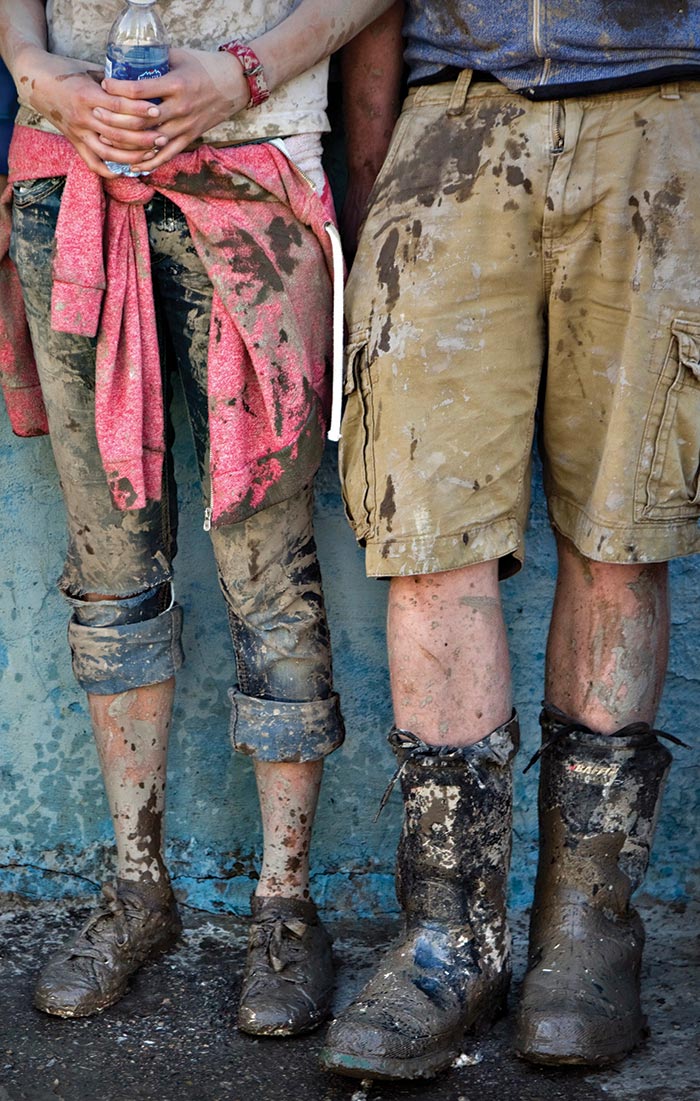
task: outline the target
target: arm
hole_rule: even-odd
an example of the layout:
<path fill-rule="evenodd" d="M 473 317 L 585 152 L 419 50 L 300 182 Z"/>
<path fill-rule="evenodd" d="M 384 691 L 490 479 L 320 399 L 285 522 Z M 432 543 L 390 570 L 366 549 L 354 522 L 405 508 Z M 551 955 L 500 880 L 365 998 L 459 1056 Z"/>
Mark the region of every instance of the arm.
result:
<path fill-rule="evenodd" d="M 397 0 L 387 12 L 358 35 L 345 46 L 341 57 L 348 174 L 348 186 L 340 221 L 347 257 L 354 255 L 358 232 L 370 192 L 384 160 L 399 111 L 399 97 L 403 65 L 403 42 L 401 32 L 404 8 L 403 0 Z"/>
<path fill-rule="evenodd" d="M 149 97 L 163 99 L 159 106 L 158 133 L 167 140 L 167 145 L 159 151 L 152 149 L 137 166 L 153 170 L 189 145 L 212 127 L 236 114 L 248 105 L 249 91 L 239 63 L 231 54 L 193 50 L 170 50 L 171 71 L 165 76 L 151 82 L 119 82 L 105 81 L 104 87 L 116 96 L 130 97 L 134 102 Z M 343 45 L 371 21 L 390 7 L 393 0 L 302 0 L 293 12 L 279 24 L 250 43 L 263 65 L 268 85 L 271 91 L 308 69 Z M 105 136 L 115 143 L 119 141 L 119 130 L 103 125 Z M 124 125 L 120 118 L 116 126 Z"/>
<path fill-rule="evenodd" d="M 0 51 L 15 81 L 21 99 L 49 120 L 72 144 L 91 168 L 102 176 L 112 176 L 102 161 L 112 156 L 112 148 L 103 140 L 101 124 L 94 111 L 120 112 L 120 101 L 100 88 L 103 72 L 86 62 L 60 57 L 47 52 L 47 31 L 44 0 L 0 0 Z M 142 131 L 155 125 L 152 106 L 146 101 L 130 104 L 131 124 L 137 132 L 132 132 L 131 139 L 136 145 L 138 152 L 114 158 L 126 161 L 138 159 L 144 149 L 153 148 L 155 137 Z"/>

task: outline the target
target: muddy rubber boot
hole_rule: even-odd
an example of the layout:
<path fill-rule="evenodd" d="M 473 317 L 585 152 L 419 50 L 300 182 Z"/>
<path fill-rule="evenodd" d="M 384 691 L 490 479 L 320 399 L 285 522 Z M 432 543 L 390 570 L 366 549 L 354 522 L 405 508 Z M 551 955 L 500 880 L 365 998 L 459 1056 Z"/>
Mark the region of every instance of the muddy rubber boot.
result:
<path fill-rule="evenodd" d="M 644 937 L 642 922 L 629 900 L 645 875 L 664 783 L 672 756 L 646 724 L 636 723 L 610 735 L 597 734 L 546 709 L 542 714 L 543 742 L 539 791 L 540 852 L 530 931 L 528 971 L 522 988 L 515 1043 L 517 1055 L 536 1064 L 605 1066 L 621 1059 L 643 1039 L 647 1024 L 640 1005 L 640 970 Z"/>
<path fill-rule="evenodd" d="M 511 844 L 512 760 L 518 745 L 518 725 L 515 716 L 482 741 L 469 747 L 431 747 L 407 732 L 393 730 L 389 740 L 397 756 L 405 809 L 404 822 L 397 855 L 397 896 L 405 916 L 404 934 L 383 958 L 376 973 L 349 1008 L 331 1026 L 320 1059 L 325 1069 L 354 1077 L 388 1079 L 428 1078 L 450 1065 L 459 1052 L 465 1029 L 483 1030 L 504 1010 L 510 979 L 510 937 L 506 919 L 506 893 Z"/>

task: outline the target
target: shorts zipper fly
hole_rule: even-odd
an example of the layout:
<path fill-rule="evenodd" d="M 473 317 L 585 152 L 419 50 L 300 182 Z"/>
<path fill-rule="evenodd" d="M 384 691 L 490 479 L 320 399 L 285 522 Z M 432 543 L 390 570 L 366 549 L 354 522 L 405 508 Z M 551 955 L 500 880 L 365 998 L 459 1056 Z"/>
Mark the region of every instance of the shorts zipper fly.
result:
<path fill-rule="evenodd" d="M 556 154 L 563 152 L 565 144 L 565 128 L 566 114 L 564 104 L 560 101 L 552 101 L 552 108 L 551 124 L 552 136 L 552 152 Z"/>

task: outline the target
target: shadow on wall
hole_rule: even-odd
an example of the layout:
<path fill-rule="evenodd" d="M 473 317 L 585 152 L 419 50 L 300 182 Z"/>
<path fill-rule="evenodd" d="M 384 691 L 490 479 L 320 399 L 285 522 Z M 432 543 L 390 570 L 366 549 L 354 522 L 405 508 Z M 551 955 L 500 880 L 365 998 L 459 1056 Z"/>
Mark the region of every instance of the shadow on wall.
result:
<path fill-rule="evenodd" d="M 0 603 L 0 888 L 30 897 L 84 896 L 111 874 L 111 829 L 83 696 L 72 678 L 66 638 L 66 611 L 54 583 L 61 569 L 65 535 L 59 489 L 48 440 L 14 440 L 4 415 L 0 419 L 0 520 L 3 555 Z M 202 530 L 202 504 L 182 408 L 176 405 L 177 465 L 181 509 L 180 550 L 176 565 L 177 596 L 185 609 L 186 665 L 179 677 L 177 709 L 170 761 L 168 856 L 180 896 L 192 906 L 246 913 L 261 850 L 252 762 L 230 751 L 227 692 L 234 679 L 233 657 L 208 538 Z M 337 483 L 335 445 L 330 445 L 317 484 L 317 533 L 333 639 L 335 670 L 348 730 L 346 745 L 328 760 L 314 847 L 314 892 L 321 906 L 362 915 L 394 910 L 393 857 L 399 826 L 400 796 L 396 792 L 377 824 L 372 820 L 394 764 L 385 740 L 391 721 L 384 629 L 387 583 L 365 579 L 363 561 L 344 518 Z M 525 570 L 503 586 L 515 677 L 515 691 L 523 729 L 522 767 L 536 748 L 546 632 L 554 584 L 554 547 L 541 499 L 539 474 L 536 470 Z M 698 863 L 694 831 L 698 820 L 698 747 L 676 751 L 646 890 L 662 899 L 691 894 Z M 697 742 L 700 609 L 700 560 L 673 564 L 674 622 L 670 669 L 658 724 L 691 743 Z M 511 900 L 517 908 L 528 904 L 534 875 L 536 832 L 536 776 L 518 773 Z"/>

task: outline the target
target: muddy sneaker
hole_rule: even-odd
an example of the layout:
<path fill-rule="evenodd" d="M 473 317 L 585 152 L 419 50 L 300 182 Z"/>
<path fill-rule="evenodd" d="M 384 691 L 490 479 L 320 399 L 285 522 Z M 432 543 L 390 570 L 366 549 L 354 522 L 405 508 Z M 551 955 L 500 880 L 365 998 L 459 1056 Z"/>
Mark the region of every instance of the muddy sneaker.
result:
<path fill-rule="evenodd" d="M 107 884 L 101 889 L 106 901 L 89 919 L 78 933 L 51 957 L 41 972 L 34 996 L 34 1006 L 48 1014 L 69 1018 L 89 1016 L 111 1006 L 126 992 L 130 976 L 147 960 L 154 958 L 174 945 L 182 930 L 174 897 L 157 909 L 138 890 L 120 883 L 119 888 Z"/>
<path fill-rule="evenodd" d="M 256 1035 L 290 1036 L 309 1031 L 324 1021 L 329 1014 L 333 982 L 332 941 L 322 924 L 313 903 L 278 897 L 259 898 L 254 896 L 251 903 L 252 917 L 237 1023 L 241 1031 Z"/>

